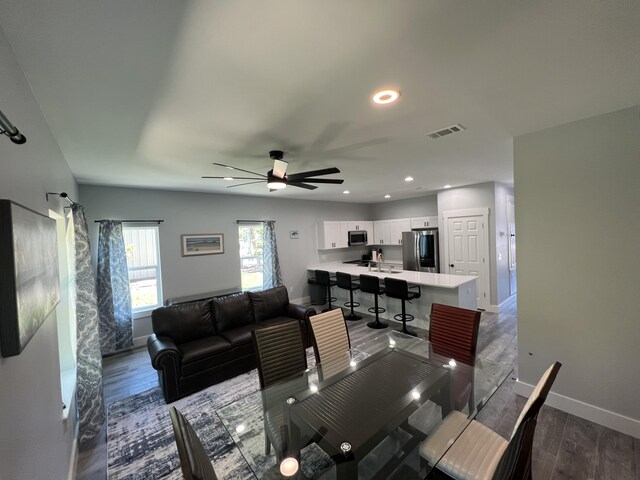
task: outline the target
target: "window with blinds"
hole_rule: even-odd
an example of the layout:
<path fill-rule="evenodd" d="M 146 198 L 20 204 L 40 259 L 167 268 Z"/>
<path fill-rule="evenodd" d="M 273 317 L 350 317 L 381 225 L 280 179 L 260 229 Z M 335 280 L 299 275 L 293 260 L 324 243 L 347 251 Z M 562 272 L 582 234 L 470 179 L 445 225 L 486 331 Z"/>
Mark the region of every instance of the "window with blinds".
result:
<path fill-rule="evenodd" d="M 131 225 L 123 225 L 123 231 L 129 276 L 129 282 L 133 312 L 152 309 L 162 305 L 162 293 L 159 243 L 159 227 L 155 225 Z"/>

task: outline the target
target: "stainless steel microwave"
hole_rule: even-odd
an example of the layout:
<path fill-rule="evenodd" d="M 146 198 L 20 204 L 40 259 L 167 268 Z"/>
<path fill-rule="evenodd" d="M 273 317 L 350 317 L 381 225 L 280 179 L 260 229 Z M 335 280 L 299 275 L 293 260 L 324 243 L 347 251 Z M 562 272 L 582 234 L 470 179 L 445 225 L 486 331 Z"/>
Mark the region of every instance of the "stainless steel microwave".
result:
<path fill-rule="evenodd" d="M 368 238 L 367 231 L 361 230 L 355 231 L 348 231 L 348 246 L 368 245 Z"/>

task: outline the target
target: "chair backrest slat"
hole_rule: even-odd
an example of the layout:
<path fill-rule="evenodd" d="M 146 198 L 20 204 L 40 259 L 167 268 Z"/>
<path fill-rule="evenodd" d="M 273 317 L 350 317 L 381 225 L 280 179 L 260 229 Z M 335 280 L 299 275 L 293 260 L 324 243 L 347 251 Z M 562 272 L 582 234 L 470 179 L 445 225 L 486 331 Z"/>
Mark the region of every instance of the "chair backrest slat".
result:
<path fill-rule="evenodd" d="M 553 384 L 561 366 L 560 362 L 554 362 L 542 376 L 521 412 L 508 445 L 503 454 L 493 474 L 493 480 L 517 480 L 530 478 L 533 441 L 538 414 Z"/>
<path fill-rule="evenodd" d="M 208 455 L 195 431 L 191 425 L 182 414 L 175 407 L 171 407 L 170 414 L 182 470 L 185 480 L 218 480 Z"/>
<path fill-rule="evenodd" d="M 476 355 L 478 332 L 481 315 L 481 311 L 465 309 L 458 307 L 434 303 L 432 304 L 428 339 L 438 351 L 437 353 L 454 358 L 458 357 L 471 359 Z"/>
<path fill-rule="evenodd" d="M 304 371 L 307 367 L 306 354 L 304 347 L 299 321 L 292 321 L 253 330 L 252 335 L 257 361 L 260 384 L 261 388 L 266 388 L 281 380 Z"/>
<path fill-rule="evenodd" d="M 338 358 L 343 358 L 345 353 L 349 351 L 350 347 L 350 341 L 345 320 L 341 309 L 336 309 L 309 317 L 309 321 L 313 335 L 313 345 L 317 363 L 325 364 Z"/>

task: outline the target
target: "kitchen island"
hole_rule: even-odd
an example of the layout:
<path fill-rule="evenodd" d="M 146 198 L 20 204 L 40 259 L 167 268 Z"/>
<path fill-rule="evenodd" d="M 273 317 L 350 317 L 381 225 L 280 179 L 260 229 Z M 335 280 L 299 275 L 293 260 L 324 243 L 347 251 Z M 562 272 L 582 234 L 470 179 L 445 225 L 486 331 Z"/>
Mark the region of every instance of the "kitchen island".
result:
<path fill-rule="evenodd" d="M 421 291 L 421 297 L 406 303 L 406 313 L 414 315 L 415 320 L 408 323 L 408 328 L 415 327 L 429 329 L 429 317 L 432 303 L 438 303 L 476 310 L 477 306 L 476 287 L 477 277 L 401 270 L 398 266 L 383 265 L 380 272 L 377 267 L 369 271 L 368 267 L 339 262 L 308 265 L 308 275 L 313 276 L 314 270 L 325 270 L 333 274 L 338 271 L 350 274 L 356 278 L 361 274 L 376 276 L 382 279 L 389 277 L 405 280 L 410 284 L 420 285 Z M 401 301 L 393 298 L 387 298 L 384 294 L 379 300 L 379 306 L 387 310 L 379 316 L 386 321 L 393 320 L 394 315 L 401 312 Z M 374 306 L 373 295 L 356 290 L 354 294 L 354 301 L 361 304 L 353 310 L 361 314 L 370 314 L 367 309 Z M 332 296 L 337 298 L 333 306 L 341 306 L 350 299 L 348 290 L 332 287 Z"/>

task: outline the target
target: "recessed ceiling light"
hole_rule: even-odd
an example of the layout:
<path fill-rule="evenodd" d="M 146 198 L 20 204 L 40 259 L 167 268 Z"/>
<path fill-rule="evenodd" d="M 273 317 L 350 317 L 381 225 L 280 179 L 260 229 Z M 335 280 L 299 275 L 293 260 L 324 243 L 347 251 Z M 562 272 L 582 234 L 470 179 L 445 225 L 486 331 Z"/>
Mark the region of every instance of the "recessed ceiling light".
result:
<path fill-rule="evenodd" d="M 399 91 L 391 89 L 387 89 L 376 92 L 372 97 L 372 101 L 377 104 L 389 104 L 394 102 L 398 99 L 400 95 Z"/>
<path fill-rule="evenodd" d="M 411 182 L 415 179 L 413 177 L 409 176 L 408 176 L 404 179 L 406 183 L 407 182 Z"/>
<path fill-rule="evenodd" d="M 383 197 L 385 198 L 389 198 L 392 196 L 388 194 L 387 194 Z"/>
<path fill-rule="evenodd" d="M 229 181 L 231 181 L 235 179 L 232 177 L 224 177 L 224 180 Z"/>
<path fill-rule="evenodd" d="M 450 186 L 452 185 L 446 184 L 448 185 L 444 185 L 443 188 L 447 189 L 452 187 Z"/>
<path fill-rule="evenodd" d="M 348 190 L 346 190 L 342 192 L 344 195 L 345 193 L 345 195 L 350 193 L 350 191 Z"/>

